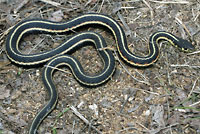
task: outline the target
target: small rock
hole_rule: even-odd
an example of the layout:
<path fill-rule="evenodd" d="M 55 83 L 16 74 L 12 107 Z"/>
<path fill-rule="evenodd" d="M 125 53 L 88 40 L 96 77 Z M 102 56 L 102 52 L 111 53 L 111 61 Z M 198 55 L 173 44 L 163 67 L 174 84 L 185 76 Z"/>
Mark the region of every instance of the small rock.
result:
<path fill-rule="evenodd" d="M 94 111 L 96 116 L 98 116 L 98 112 L 97 108 L 98 108 L 96 104 L 92 104 L 94 105 L 89 105 L 89 108 Z"/>
<path fill-rule="evenodd" d="M 5 85 L 1 85 L 0 88 L 0 100 L 2 100 L 9 97 L 10 95 L 10 90 L 6 90 L 5 88 L 7 87 Z"/>
<path fill-rule="evenodd" d="M 17 92 L 10 98 L 13 100 L 19 97 L 22 93 L 22 92 L 18 90 L 19 91 L 15 91 Z"/>

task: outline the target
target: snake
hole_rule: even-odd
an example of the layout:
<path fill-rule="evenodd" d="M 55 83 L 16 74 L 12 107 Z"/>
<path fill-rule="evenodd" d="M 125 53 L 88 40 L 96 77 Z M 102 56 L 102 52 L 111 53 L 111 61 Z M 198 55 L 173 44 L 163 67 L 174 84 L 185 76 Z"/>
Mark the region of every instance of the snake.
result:
<path fill-rule="evenodd" d="M 31 66 L 45 64 L 42 75 L 42 79 L 45 86 L 48 92 L 50 98 L 48 102 L 37 114 L 34 118 L 31 125 L 29 130 L 29 134 L 36 134 L 39 126 L 45 118 L 55 107 L 57 103 L 58 98 L 58 94 L 55 85 L 52 80 L 53 74 L 57 67 L 62 66 L 68 66 L 76 80 L 82 84 L 88 86 L 97 86 L 102 84 L 109 80 L 112 76 L 115 70 L 115 58 L 112 51 L 108 49 L 106 49 L 107 45 L 102 35 L 92 31 L 82 32 L 74 35 L 64 42 L 52 50 L 48 50 L 44 52 L 40 52 L 32 54 L 26 54 L 22 53 L 19 47 L 21 40 L 27 35 L 38 33 L 53 34 L 63 34 L 85 26 L 101 26 L 106 29 L 108 29 L 113 36 L 116 44 L 116 48 L 119 55 L 123 61 L 130 65 L 138 67 L 146 67 L 151 65 L 157 61 L 159 56 L 159 49 L 158 45 L 160 41 L 164 40 L 169 42 L 169 44 L 173 45 L 181 50 L 186 52 L 194 50 L 194 46 L 188 41 L 184 39 L 180 38 L 176 36 L 171 33 L 164 31 L 158 31 L 152 34 L 149 39 L 149 46 L 148 44 L 149 53 L 144 56 L 140 56 L 135 54 L 129 49 L 125 33 L 121 25 L 116 20 L 109 16 L 104 14 L 94 13 L 86 13 L 73 18 L 65 22 L 55 22 L 47 20 L 41 19 L 27 19 L 20 22 L 12 28 L 8 35 L 6 42 L 6 53 L 9 59 L 14 63 L 18 65 L 27 66 Z M 84 70 L 79 61 L 74 57 L 69 54 L 81 47 L 88 45 L 89 44 L 95 47 L 103 62 L 103 69 L 98 73 L 94 75 L 88 75 Z"/>

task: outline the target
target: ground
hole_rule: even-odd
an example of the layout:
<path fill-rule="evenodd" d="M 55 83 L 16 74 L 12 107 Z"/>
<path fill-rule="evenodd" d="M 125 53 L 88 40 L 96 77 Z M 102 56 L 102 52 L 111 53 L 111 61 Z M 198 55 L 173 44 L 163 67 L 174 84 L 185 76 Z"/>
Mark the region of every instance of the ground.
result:
<path fill-rule="evenodd" d="M 109 31 L 101 27 L 94 26 L 81 28 L 66 35 L 53 35 L 39 34 L 26 36 L 20 44 L 20 48 L 23 53 L 33 53 L 53 49 L 76 32 L 89 31 L 94 31 L 99 33 L 104 36 L 108 45 L 114 52 L 116 59 L 116 69 L 114 74 L 110 80 L 102 85 L 90 88 L 81 85 L 76 81 L 68 68 L 60 68 L 66 71 L 56 71 L 53 77 L 59 96 L 57 106 L 52 112 L 42 123 L 39 128 L 38 133 L 47 134 L 53 133 L 62 134 L 74 133 L 75 134 L 93 134 L 97 133 L 110 134 L 200 134 L 200 81 L 199 77 L 200 71 L 200 1 L 198 0 L 140 0 L 124 1 L 120 0 L 116 1 L 112 0 L 53 0 L 0 0 L 0 96 L 0 134 L 23 134 L 27 133 L 32 121 L 35 116 L 48 101 L 48 94 L 42 82 L 42 72 L 44 65 L 33 67 L 27 67 L 18 65 L 11 62 L 7 57 L 5 48 L 7 36 L 11 28 L 19 22 L 25 19 L 38 18 L 46 19 L 54 21 L 63 22 L 82 14 L 90 12 L 102 13 L 110 16 L 119 22 L 126 34 L 130 50 L 134 53 L 141 56 L 148 54 L 148 41 L 151 34 L 157 31 L 167 31 L 175 35 L 190 41 L 195 47 L 194 51 L 187 53 L 182 52 L 174 47 L 170 46 L 168 42 L 164 41 L 159 44 L 160 50 L 160 56 L 157 62 L 151 66 L 144 68 L 140 68 L 128 65 L 121 59 L 117 53 L 113 36 Z M 90 74 L 94 74 L 101 71 L 103 65 L 96 50 L 91 45 L 78 50 L 72 54 L 80 61 L 85 71 Z"/>

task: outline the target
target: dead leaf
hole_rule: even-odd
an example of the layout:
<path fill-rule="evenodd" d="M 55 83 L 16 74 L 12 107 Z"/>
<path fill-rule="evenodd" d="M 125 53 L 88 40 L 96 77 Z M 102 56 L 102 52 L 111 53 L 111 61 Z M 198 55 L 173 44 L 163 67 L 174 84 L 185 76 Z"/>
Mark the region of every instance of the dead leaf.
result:
<path fill-rule="evenodd" d="M 52 12 L 52 17 L 50 19 L 51 21 L 60 22 L 63 18 L 64 15 L 62 11 L 60 10 L 57 11 L 53 13 Z"/>
<path fill-rule="evenodd" d="M 153 116 L 152 119 L 153 120 L 160 126 L 158 127 L 162 127 L 165 126 L 164 116 L 164 112 L 163 105 L 156 105 L 158 106 L 153 106 L 152 109 Z"/>
<path fill-rule="evenodd" d="M 9 97 L 10 95 L 10 90 L 6 89 L 5 90 L 6 86 L 4 85 L 0 85 L 0 100 L 2 100 Z"/>

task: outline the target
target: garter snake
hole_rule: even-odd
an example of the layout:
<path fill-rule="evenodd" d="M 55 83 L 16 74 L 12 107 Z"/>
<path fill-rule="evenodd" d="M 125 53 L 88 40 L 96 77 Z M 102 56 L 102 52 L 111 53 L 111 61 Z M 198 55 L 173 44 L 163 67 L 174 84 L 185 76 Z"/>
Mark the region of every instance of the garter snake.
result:
<path fill-rule="evenodd" d="M 150 36 L 149 43 L 149 54 L 146 56 L 138 56 L 131 52 L 128 47 L 126 37 L 124 31 L 118 22 L 112 18 L 106 15 L 93 13 L 88 13 L 74 18 L 66 22 L 54 22 L 46 20 L 38 19 L 33 19 L 25 20 L 17 24 L 10 32 L 7 39 L 6 45 L 6 49 L 7 55 L 11 61 L 17 64 L 22 65 L 36 65 L 44 63 L 48 64 L 43 71 L 43 77 L 44 84 L 48 91 L 50 98 L 49 102 L 45 106 L 36 116 L 33 121 L 28 134 L 33 134 L 37 133 L 37 129 L 41 122 L 52 110 L 55 106 L 57 101 L 57 92 L 52 80 L 52 74 L 55 69 L 50 67 L 57 67 L 63 65 L 67 65 L 71 69 L 74 76 L 79 82 L 85 85 L 94 86 L 98 85 L 103 83 L 111 77 L 114 71 L 115 67 L 115 62 L 114 57 L 111 51 L 104 49 L 106 46 L 104 39 L 98 34 L 93 32 L 89 32 L 77 34 L 59 46 L 52 50 L 44 52 L 33 54 L 22 54 L 19 49 L 19 45 L 21 40 L 26 34 L 30 34 L 40 32 L 49 34 L 54 33 L 58 34 L 67 32 L 86 25 L 100 25 L 109 29 L 113 35 L 116 42 L 117 49 L 120 56 L 124 61 L 131 65 L 141 67 L 148 66 L 156 62 L 159 56 L 159 49 L 157 45 L 160 40 L 165 40 L 184 51 L 186 51 L 194 49 L 193 45 L 189 42 L 174 35 L 170 33 L 163 31 L 156 32 Z M 96 44 L 95 45 L 101 57 L 104 64 L 103 70 L 99 73 L 93 76 L 88 76 L 84 71 L 79 61 L 78 61 L 73 57 L 66 54 L 76 49 L 80 46 L 83 46 L 88 43 Z"/>

